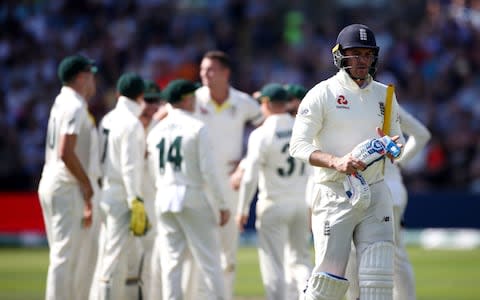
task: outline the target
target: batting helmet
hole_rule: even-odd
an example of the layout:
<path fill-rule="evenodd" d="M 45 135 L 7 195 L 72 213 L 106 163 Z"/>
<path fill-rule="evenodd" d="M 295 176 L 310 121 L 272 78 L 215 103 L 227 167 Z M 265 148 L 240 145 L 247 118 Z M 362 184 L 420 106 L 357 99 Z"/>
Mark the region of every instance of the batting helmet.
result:
<path fill-rule="evenodd" d="M 374 50 L 375 58 L 370 67 L 369 74 L 374 75 L 376 71 L 376 66 L 378 58 L 379 48 L 376 43 L 376 40 L 373 31 L 365 25 L 361 24 L 351 24 L 342 29 L 338 35 L 336 43 L 332 50 L 333 57 L 335 66 L 340 69 L 345 68 L 344 57 L 344 50 L 352 48 L 369 48 Z"/>

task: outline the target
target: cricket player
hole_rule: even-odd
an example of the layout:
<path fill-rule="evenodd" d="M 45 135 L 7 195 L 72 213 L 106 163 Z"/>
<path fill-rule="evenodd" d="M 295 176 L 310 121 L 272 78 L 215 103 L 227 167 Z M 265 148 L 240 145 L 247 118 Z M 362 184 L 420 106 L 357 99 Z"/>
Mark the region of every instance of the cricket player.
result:
<path fill-rule="evenodd" d="M 45 299 L 71 299 L 72 291 L 75 285 L 73 268 L 79 257 L 79 250 L 82 245 L 81 234 L 82 226 L 87 229 L 92 223 L 92 207 L 93 187 L 88 175 L 90 153 L 93 125 L 89 118 L 87 107 L 88 101 L 94 96 L 96 89 L 94 74 L 98 71 L 93 61 L 81 55 L 72 55 L 64 58 L 58 66 L 58 75 L 63 85 L 51 108 L 48 124 L 44 165 L 38 191 L 41 206 L 50 250 Z"/>
<path fill-rule="evenodd" d="M 332 51 L 335 65 L 339 68 L 338 73 L 313 87 L 307 94 L 300 105 L 293 129 L 290 145 L 290 155 L 314 166 L 315 192 L 312 201 L 312 229 L 314 238 L 315 264 L 305 292 L 305 299 L 310 300 L 328 299 L 330 300 L 343 299 L 349 284 L 345 274 L 352 238 L 359 255 L 359 272 L 360 300 L 391 300 L 393 287 L 394 240 L 393 231 L 393 207 L 390 191 L 383 179 L 383 162 L 386 149 L 377 138 L 385 135 L 381 129 L 385 118 L 391 130 L 392 140 L 399 142 L 394 148 L 397 156 L 403 140 L 400 128 L 396 97 L 392 94 L 391 117 L 384 116 L 387 93 L 387 86 L 373 80 L 372 76 L 375 72 L 379 48 L 376 44 L 374 33 L 366 26 L 361 24 L 353 24 L 346 27 L 339 33 L 336 44 Z M 345 187 L 350 183 L 355 189 L 348 194 Z"/>
<path fill-rule="evenodd" d="M 395 248 L 394 281 L 393 300 L 416 300 L 414 273 L 412 266 L 409 260 L 405 245 L 402 236 L 402 227 L 401 223 L 406 207 L 408 200 L 407 190 L 403 182 L 400 170 L 400 167 L 404 166 L 424 148 L 431 137 L 429 130 L 418 120 L 399 106 L 399 112 L 401 129 L 404 134 L 408 135 L 403 152 L 399 159 L 394 164 L 386 160 L 385 171 L 385 181 L 391 191 L 393 200 Z M 347 294 L 349 299 L 354 300 L 359 299 L 359 292 L 357 271 L 358 265 L 355 251 L 352 251 L 347 268 L 346 277 L 350 280 L 351 284 Z"/>
<path fill-rule="evenodd" d="M 300 295 L 304 288 L 311 272 L 307 220 L 308 208 L 305 201 L 305 195 L 308 176 L 305 167 L 305 163 L 294 159 L 289 155 L 288 150 L 294 119 L 287 111 L 288 102 L 290 97 L 286 89 L 280 84 L 272 83 L 266 85 L 262 88 L 260 98 L 262 110 L 266 118 L 263 124 L 252 132 L 249 138 L 247 155 L 242 163 L 244 170 L 239 192 L 240 197 L 237 212 L 237 222 L 241 232 L 248 221 L 250 206 L 258 186 L 259 191 L 256 209 L 256 225 L 258 236 L 258 243 L 260 268 L 267 300 L 292 300 L 286 298 L 287 292 L 286 272 L 292 272 L 295 281 L 299 283 L 298 290 Z M 287 248 L 292 259 L 287 267 L 284 257 Z"/>
<path fill-rule="evenodd" d="M 285 252 L 285 263 L 287 266 L 286 276 L 287 288 L 286 299 L 297 299 L 302 297 L 303 295 L 304 282 L 298 282 L 293 270 L 295 270 L 296 258 L 287 245 L 287 248 Z M 307 89 L 301 84 L 288 84 L 284 86 L 289 93 L 290 99 L 287 105 L 287 112 L 294 118 L 297 114 L 299 105 L 307 93 Z M 308 211 L 307 219 L 309 240 L 311 237 L 311 211 L 309 202 L 312 197 L 311 194 L 313 190 L 313 167 L 307 164 L 305 170 L 308 174 L 307 184 L 305 194 L 305 203 L 307 203 Z M 303 289 L 299 290 L 299 286 L 303 285 Z"/>
<path fill-rule="evenodd" d="M 205 294 L 201 299 L 226 299 L 223 274 L 220 261 L 220 242 L 216 227 L 225 225 L 229 220 L 230 212 L 224 196 L 224 185 L 220 183 L 213 154 L 207 126 L 194 117 L 196 84 L 188 80 L 178 79 L 169 83 L 162 93 L 172 108 L 164 119 L 148 134 L 147 141 L 149 173 L 155 178 L 156 194 L 156 213 L 158 220 L 158 231 L 156 245 L 160 245 L 163 299 L 187 299 L 181 287 L 183 262 L 187 249 L 191 253 L 205 284 Z M 216 204 L 218 217 L 216 217 L 206 197 L 206 186 L 210 191 Z"/>
<path fill-rule="evenodd" d="M 148 169 L 146 163 L 144 170 L 145 174 L 142 184 L 142 188 L 144 196 L 144 202 L 151 227 L 145 236 L 143 236 L 138 239 L 133 239 L 133 243 L 128 245 L 128 276 L 126 280 L 127 288 L 127 299 L 157 299 L 160 297 L 150 295 L 151 285 L 152 280 L 151 275 L 151 265 L 152 255 L 156 233 L 156 223 L 154 203 L 155 197 L 155 189 L 154 182 L 148 174 Z M 146 134 L 159 122 L 153 117 L 160 107 L 166 103 L 161 99 L 161 89 L 153 80 L 145 80 L 144 105 L 139 117 L 139 119 L 143 126 Z M 156 278 L 157 284 L 155 285 L 159 285 Z"/>
<path fill-rule="evenodd" d="M 251 96 L 230 86 L 231 63 L 228 55 L 220 51 L 209 51 L 203 57 L 200 67 L 200 75 L 203 86 L 194 92 L 197 100 L 195 115 L 208 126 L 212 137 L 210 148 L 218 164 L 220 180 L 226 193 L 226 201 L 229 209 L 235 214 L 238 203 L 238 192 L 230 185 L 230 176 L 235 170 L 242 157 L 243 136 L 245 127 L 249 122 L 255 126 L 260 125 L 263 120 L 259 105 Z M 232 299 L 233 293 L 239 232 L 234 220 L 230 220 L 221 230 L 222 264 L 226 279 L 227 299 Z"/>
<path fill-rule="evenodd" d="M 125 284 L 127 261 L 126 257 L 128 244 L 133 237 L 130 232 L 135 236 L 141 236 L 145 234 L 148 227 L 148 220 L 143 202 L 142 183 L 144 171 L 144 162 L 146 150 L 145 143 L 145 132 L 139 117 L 144 105 L 144 81 L 140 76 L 134 73 L 125 73 L 117 80 L 117 91 L 119 95 L 115 108 L 104 116 L 100 125 L 100 130 L 102 141 L 101 159 L 103 168 L 102 193 L 100 204 L 101 208 L 105 214 L 105 229 L 103 245 L 103 253 L 98 263 L 99 273 L 98 294 L 94 295 L 94 299 L 121 299 L 125 294 Z"/>

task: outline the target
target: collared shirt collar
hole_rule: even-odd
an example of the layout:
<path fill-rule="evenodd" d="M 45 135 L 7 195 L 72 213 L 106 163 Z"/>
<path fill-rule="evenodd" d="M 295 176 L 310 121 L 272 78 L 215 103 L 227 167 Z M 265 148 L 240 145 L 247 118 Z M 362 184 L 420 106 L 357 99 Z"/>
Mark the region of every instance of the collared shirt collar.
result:
<path fill-rule="evenodd" d="M 219 105 L 214 101 L 209 92 L 209 102 L 211 102 L 212 106 L 213 106 L 216 113 L 219 113 L 233 106 L 234 105 L 231 96 L 233 92 L 231 87 L 229 87 L 228 91 L 228 95 L 226 101 Z"/>
<path fill-rule="evenodd" d="M 72 88 L 68 86 L 62 86 L 61 91 L 61 93 L 73 95 L 72 96 L 75 98 L 81 103 L 82 107 L 87 107 L 87 103 L 84 97 Z"/>
<path fill-rule="evenodd" d="M 339 70 L 336 76 L 337 76 L 338 80 L 348 88 L 353 89 L 364 89 L 368 87 L 372 81 L 372 78 L 369 74 L 367 79 L 362 87 L 359 87 L 358 85 L 343 68 Z"/>
<path fill-rule="evenodd" d="M 118 99 L 117 106 L 123 107 L 125 108 L 132 113 L 137 117 L 139 117 L 141 113 L 142 110 L 140 104 L 133 100 L 124 96 L 120 96 Z"/>

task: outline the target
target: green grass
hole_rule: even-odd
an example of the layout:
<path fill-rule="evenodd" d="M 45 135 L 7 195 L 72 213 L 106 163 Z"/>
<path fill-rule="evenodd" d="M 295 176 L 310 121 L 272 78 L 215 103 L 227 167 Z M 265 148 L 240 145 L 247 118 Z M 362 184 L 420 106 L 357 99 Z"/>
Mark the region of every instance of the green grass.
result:
<path fill-rule="evenodd" d="M 417 287 L 417 300 L 470 300 L 479 299 L 480 291 L 480 249 L 468 250 L 427 250 L 419 248 L 409 248 L 409 253 L 414 267 Z M 0 248 L 0 299 L 17 300 L 39 300 L 44 298 L 44 291 L 48 260 L 48 252 L 46 248 Z M 245 247 L 240 249 L 238 257 L 239 261 L 235 294 L 242 299 L 262 299 L 263 291 L 258 264 L 258 256 L 255 248 Z"/>

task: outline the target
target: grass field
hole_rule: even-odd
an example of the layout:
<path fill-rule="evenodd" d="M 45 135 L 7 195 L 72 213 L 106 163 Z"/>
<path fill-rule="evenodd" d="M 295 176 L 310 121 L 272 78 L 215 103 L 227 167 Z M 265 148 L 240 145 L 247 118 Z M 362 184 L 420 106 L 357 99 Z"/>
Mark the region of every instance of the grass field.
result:
<path fill-rule="evenodd" d="M 419 248 L 409 248 L 409 253 L 415 269 L 417 288 L 417 300 L 475 300 L 480 299 L 480 249 L 468 250 L 427 250 Z M 38 300 L 43 299 L 48 257 L 47 248 L 0 248 L 0 300 Z M 235 293 L 238 300 L 257 300 L 262 299 L 263 292 L 258 265 L 256 248 L 240 248 L 238 259 L 239 263 Z"/>

